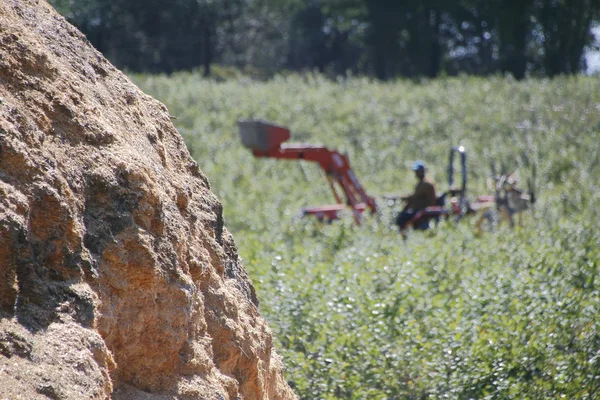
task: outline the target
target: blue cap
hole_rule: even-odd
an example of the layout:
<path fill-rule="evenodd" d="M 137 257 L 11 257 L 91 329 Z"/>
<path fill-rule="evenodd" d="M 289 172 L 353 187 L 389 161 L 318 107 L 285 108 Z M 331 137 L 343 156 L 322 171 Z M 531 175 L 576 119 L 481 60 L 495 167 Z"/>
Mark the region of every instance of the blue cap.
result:
<path fill-rule="evenodd" d="M 424 170 L 425 168 L 425 164 L 422 160 L 419 160 L 415 161 L 412 167 L 412 170 L 415 171 L 422 169 Z"/>

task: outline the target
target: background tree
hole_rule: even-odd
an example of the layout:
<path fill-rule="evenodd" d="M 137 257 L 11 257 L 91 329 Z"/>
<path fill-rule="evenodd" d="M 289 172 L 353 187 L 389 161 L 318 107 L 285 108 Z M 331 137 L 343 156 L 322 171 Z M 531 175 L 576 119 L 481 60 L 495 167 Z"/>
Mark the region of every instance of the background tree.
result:
<path fill-rule="evenodd" d="M 539 24 L 543 34 L 543 65 L 545 74 L 550 77 L 560 74 L 570 74 L 578 72 L 582 67 L 582 58 L 584 50 L 591 40 L 590 28 L 593 21 L 598 15 L 600 5 L 598 0 L 539 0 L 535 2 Z"/>
<path fill-rule="evenodd" d="M 212 63 L 261 72 L 265 77 L 285 69 L 294 71 L 315 70 L 335 76 L 350 72 L 373 76 L 384 80 L 399 77 L 435 77 L 442 73 L 451 75 L 461 73 L 483 75 L 506 72 L 521 80 L 530 74 L 550 76 L 579 73 L 585 67 L 584 50 L 592 43 L 591 28 L 599 16 L 600 0 L 377 0 L 174 0 L 167 2 L 156 0 L 51 0 L 55 7 L 86 34 L 90 41 L 118 67 L 134 71 L 165 72 L 203 67 L 205 75 L 210 75 Z"/>
<path fill-rule="evenodd" d="M 529 38 L 532 25 L 531 20 L 533 9 L 533 0 L 504 0 L 495 2 L 495 8 L 497 11 L 497 22 L 500 68 L 502 72 L 511 73 L 515 78 L 520 79 L 524 78 L 527 70 L 527 45 Z"/>

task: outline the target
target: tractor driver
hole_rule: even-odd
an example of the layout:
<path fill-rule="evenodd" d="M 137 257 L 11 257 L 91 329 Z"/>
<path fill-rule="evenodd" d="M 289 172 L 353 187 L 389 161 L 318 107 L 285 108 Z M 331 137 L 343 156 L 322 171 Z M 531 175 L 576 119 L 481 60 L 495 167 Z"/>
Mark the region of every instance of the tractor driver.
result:
<path fill-rule="evenodd" d="M 436 193 L 434 184 L 430 180 L 425 177 L 426 167 L 424 161 L 419 160 L 414 163 L 412 168 L 418 180 L 414 193 L 410 195 L 401 196 L 401 200 L 405 201 L 406 205 L 396 218 L 396 223 L 401 230 L 404 226 L 407 223 L 412 219 L 416 212 L 427 207 L 436 205 Z"/>

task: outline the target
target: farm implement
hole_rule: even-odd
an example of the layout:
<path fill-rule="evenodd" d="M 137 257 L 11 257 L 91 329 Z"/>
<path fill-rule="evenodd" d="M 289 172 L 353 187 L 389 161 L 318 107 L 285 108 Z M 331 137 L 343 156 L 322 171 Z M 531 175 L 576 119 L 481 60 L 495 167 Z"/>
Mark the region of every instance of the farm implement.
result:
<path fill-rule="evenodd" d="M 447 171 L 449 189 L 437 198 L 436 205 L 418 211 L 413 218 L 399 227 L 402 234 L 410 228 L 417 230 L 428 230 L 432 221 L 438 222 L 442 217 L 452 217 L 456 223 L 466 216 L 478 216 L 475 225 L 477 232 L 481 234 L 483 222 L 498 223 L 507 222 L 511 227 L 515 226 L 515 216 L 518 216 L 518 224 L 520 225 L 522 212 L 533 207 L 536 199 L 534 187 L 535 175 L 535 166 L 532 171 L 532 177 L 528 182 L 528 193 L 517 186 L 516 170 L 508 174 L 503 165 L 501 175 L 496 175 L 494 166 L 492 166 L 492 180 L 495 184 L 488 183 L 489 189 L 494 191 L 494 195 L 478 195 L 473 202 L 467 198 L 467 177 L 466 154 L 464 147 L 460 146 L 451 148 Z M 461 184 L 457 189 L 454 185 L 454 160 L 457 153 L 459 157 L 461 169 Z M 383 198 L 394 200 L 399 199 L 399 196 L 387 196 Z M 444 205 L 448 199 L 449 206 Z"/>
<path fill-rule="evenodd" d="M 335 204 L 307 207 L 302 209 L 302 216 L 311 215 L 322 221 L 330 221 L 339 219 L 343 211 L 348 210 L 352 212 L 356 224 L 360 224 L 365 210 L 369 209 L 372 214 L 377 213 L 378 209 L 375 197 L 368 195 L 353 171 L 346 155 L 326 147 L 302 143 L 284 143 L 292 137 L 289 129 L 266 121 L 258 120 L 240 120 L 238 124 L 242 144 L 251 150 L 254 156 L 281 159 L 310 161 L 318 164 L 325 173 L 329 185 L 336 200 Z M 512 175 L 503 173 L 500 177 L 494 176 L 496 183 L 494 195 L 480 195 L 473 201 L 467 200 L 467 176 L 466 151 L 462 145 L 450 149 L 447 171 L 448 190 L 437 197 L 436 205 L 417 211 L 411 219 L 399 227 L 401 233 L 405 233 L 408 229 L 423 230 L 429 229 L 432 222 L 437 222 L 444 218 L 449 218 L 458 223 L 464 216 L 478 214 L 477 229 L 481 231 L 481 225 L 485 219 L 492 221 L 494 213 L 499 212 L 501 217 L 506 218 L 513 226 L 513 215 L 522 211 L 536 200 L 531 187 L 529 196 L 518 189 Z M 457 161 L 460 165 L 460 185 L 455 187 L 455 173 L 459 170 L 454 166 Z M 400 196 L 382 196 L 390 204 L 403 198 Z"/>
<path fill-rule="evenodd" d="M 530 177 L 527 181 L 527 192 L 518 187 L 517 170 L 508 173 L 505 166 L 502 165 L 501 175 L 496 175 L 495 168 L 492 164 L 492 175 L 495 182 L 495 196 L 497 208 L 500 214 L 501 220 L 506 221 L 511 227 L 515 227 L 515 216 L 519 218 L 517 225 L 521 225 L 522 212 L 529 209 L 533 211 L 533 206 L 536 201 L 535 189 L 536 167 L 533 163 Z"/>
<path fill-rule="evenodd" d="M 494 166 L 492 166 L 492 180 L 495 184 L 488 183 L 489 189 L 494 191 L 494 195 L 478 195 L 473 202 L 466 197 L 467 178 L 466 155 L 463 146 L 451 148 L 448 166 L 448 190 L 438 197 L 436 206 L 428 207 L 415 213 L 414 217 L 399 227 L 402 234 L 411 227 L 416 230 L 424 230 L 429 228 L 432 221 L 438 221 L 443 217 L 453 217 L 454 221 L 459 221 L 465 216 L 478 216 L 475 225 L 477 233 L 482 233 L 482 225 L 484 221 L 499 224 L 506 221 L 511 227 L 515 226 L 515 216 L 518 216 L 518 225 L 520 225 L 522 212 L 532 208 L 536 200 L 535 193 L 535 164 L 532 170 L 532 177 L 528 181 L 528 193 L 518 187 L 517 182 L 516 171 L 508 173 L 503 165 L 501 175 L 496 175 Z M 460 187 L 454 188 L 454 154 L 459 154 L 460 160 L 462 181 Z M 397 199 L 399 196 L 387 196 L 388 199 Z M 445 206 L 446 201 L 449 197 L 449 207 Z"/>
<path fill-rule="evenodd" d="M 302 215 L 312 215 L 323 221 L 331 221 L 339 218 L 342 211 L 350 208 L 356 224 L 360 224 L 363 212 L 367 209 L 372 213 L 377 213 L 377 207 L 375 198 L 368 195 L 351 168 L 348 158 L 339 152 L 325 147 L 301 143 L 295 144 L 291 143 L 287 144 L 283 143 L 291 137 L 290 130 L 284 127 L 278 126 L 269 122 L 257 120 L 238 121 L 241 138 L 243 145 L 250 149 L 255 157 L 268 157 L 280 159 L 301 160 L 315 162 L 323 169 L 326 174 L 327 180 L 336 200 L 336 204 L 308 207 L 302 210 Z"/>
<path fill-rule="evenodd" d="M 452 147 L 449 154 L 449 158 L 447 170 L 448 184 L 448 190 L 442 193 L 436 200 L 436 205 L 424 208 L 416 212 L 412 218 L 399 226 L 400 232 L 404 234 L 410 228 L 417 230 L 425 230 L 430 228 L 431 222 L 437 222 L 444 218 L 452 218 L 456 223 L 466 215 L 474 214 L 478 209 L 488 209 L 491 205 L 495 204 L 495 196 L 488 196 L 486 195 L 478 196 L 475 202 L 469 202 L 466 197 L 467 179 L 466 153 L 463 146 L 457 147 Z M 454 178 L 455 168 L 455 157 L 457 157 L 460 165 L 460 175 L 461 179 L 460 186 L 456 187 Z M 389 201 L 393 202 L 402 198 L 399 196 L 383 196 Z M 448 207 L 445 203 L 449 203 Z"/>

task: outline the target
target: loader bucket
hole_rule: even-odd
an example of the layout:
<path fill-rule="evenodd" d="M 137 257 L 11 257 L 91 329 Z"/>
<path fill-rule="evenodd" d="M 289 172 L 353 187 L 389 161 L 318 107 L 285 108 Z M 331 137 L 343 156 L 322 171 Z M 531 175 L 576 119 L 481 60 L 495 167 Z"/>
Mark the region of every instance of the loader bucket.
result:
<path fill-rule="evenodd" d="M 286 128 L 264 121 L 258 120 L 243 120 L 238 122 L 241 138 L 243 145 L 253 150 L 257 150 L 265 152 L 278 148 L 280 144 L 290 138 L 290 130 Z"/>

